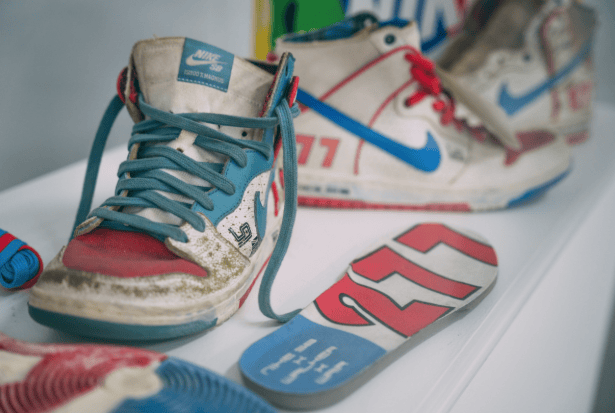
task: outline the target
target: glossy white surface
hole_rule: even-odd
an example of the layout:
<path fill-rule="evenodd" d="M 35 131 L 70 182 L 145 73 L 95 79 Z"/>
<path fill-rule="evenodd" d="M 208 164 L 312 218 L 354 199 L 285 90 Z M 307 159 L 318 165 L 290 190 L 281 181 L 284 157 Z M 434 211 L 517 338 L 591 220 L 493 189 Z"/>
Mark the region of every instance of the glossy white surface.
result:
<path fill-rule="evenodd" d="M 498 282 L 488 297 L 462 319 L 421 343 L 340 403 L 322 411 L 349 412 L 377 411 L 472 412 L 538 411 L 543 412 L 586 412 L 591 406 L 615 289 L 615 223 L 611 206 L 615 201 L 615 138 L 615 107 L 602 104 L 597 105 L 591 139 L 574 150 L 573 172 L 543 197 L 524 205 L 504 211 L 470 214 L 322 210 L 299 208 L 291 245 L 272 291 L 274 309 L 280 312 L 304 306 L 335 281 L 349 262 L 383 235 L 395 234 L 419 222 L 438 221 L 480 233 L 492 243 L 498 253 L 500 269 Z M 85 169 L 84 161 L 0 193 L 0 226 L 32 245 L 47 263 L 66 241 L 72 225 Z M 145 346 L 200 364 L 239 382 L 237 360 L 250 344 L 274 330 L 277 324 L 259 314 L 256 289 L 233 319 L 208 333 Z M 16 338 L 41 342 L 76 342 L 85 340 L 59 333 L 35 323 L 27 314 L 27 292 L 0 292 L 0 331 Z M 107 151 L 94 204 L 100 203 L 114 191 L 116 166 L 127 155 L 124 148 Z"/>

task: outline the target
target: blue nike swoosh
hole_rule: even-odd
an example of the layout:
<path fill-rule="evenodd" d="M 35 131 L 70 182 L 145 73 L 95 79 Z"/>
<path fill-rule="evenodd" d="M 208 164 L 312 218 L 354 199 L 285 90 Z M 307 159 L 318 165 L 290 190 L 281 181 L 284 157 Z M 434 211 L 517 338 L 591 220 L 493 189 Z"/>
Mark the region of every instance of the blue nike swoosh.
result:
<path fill-rule="evenodd" d="M 427 172 L 431 172 L 437 169 L 440 163 L 441 157 L 439 149 L 437 144 L 431 133 L 427 132 L 427 144 L 421 149 L 410 148 L 373 130 L 340 112 L 336 109 L 320 101 L 303 90 L 299 89 L 297 95 L 297 100 L 303 104 L 349 132 L 377 147 L 408 164 L 420 170 Z"/>
<path fill-rule="evenodd" d="M 499 100 L 499 104 L 509 116 L 514 114 L 537 98 L 543 93 L 549 90 L 555 86 L 580 64 L 582 63 L 590 51 L 593 39 L 590 39 L 573 59 L 561 70 L 525 94 L 518 96 L 512 96 L 508 90 L 508 84 L 503 84 L 500 91 Z"/>
<path fill-rule="evenodd" d="M 257 191 L 254 198 L 255 208 L 255 217 L 257 233 L 259 240 L 262 240 L 264 236 L 266 231 L 266 227 L 267 211 L 266 204 L 262 205 L 260 198 L 261 192 Z"/>

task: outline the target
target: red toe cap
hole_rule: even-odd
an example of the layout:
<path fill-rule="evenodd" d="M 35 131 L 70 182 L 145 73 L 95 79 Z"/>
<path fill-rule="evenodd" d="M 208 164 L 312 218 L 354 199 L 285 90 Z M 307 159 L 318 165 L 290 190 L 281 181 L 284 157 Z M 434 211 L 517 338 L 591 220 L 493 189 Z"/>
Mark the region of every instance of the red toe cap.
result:
<path fill-rule="evenodd" d="M 194 263 L 178 256 L 169 251 L 164 243 L 146 234 L 134 232 L 121 231 L 102 228 L 98 228 L 93 231 L 77 237 L 69 242 L 64 254 L 62 261 L 67 268 L 93 273 L 97 273 L 119 277 L 140 277 L 176 273 L 183 273 L 203 277 L 207 276 L 207 271 Z"/>

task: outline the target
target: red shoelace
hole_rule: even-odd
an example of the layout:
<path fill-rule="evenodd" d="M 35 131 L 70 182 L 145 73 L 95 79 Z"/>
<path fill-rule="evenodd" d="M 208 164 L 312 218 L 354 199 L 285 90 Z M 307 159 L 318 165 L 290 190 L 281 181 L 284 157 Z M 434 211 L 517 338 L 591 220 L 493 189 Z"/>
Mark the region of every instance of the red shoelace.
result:
<path fill-rule="evenodd" d="M 441 85 L 440 80 L 435 71 L 435 64 L 416 50 L 411 53 L 407 53 L 403 56 L 411 65 L 410 72 L 413 77 L 419 84 L 418 90 L 405 100 L 405 105 L 409 107 L 419 102 L 428 96 L 432 96 L 436 99 L 432 106 L 433 110 L 441 114 L 441 124 L 447 126 L 451 124 L 460 132 L 467 129 L 475 139 L 482 141 L 486 138 L 486 131 L 483 126 L 476 127 L 472 127 L 464 120 L 455 117 L 455 99 L 443 90 Z"/>

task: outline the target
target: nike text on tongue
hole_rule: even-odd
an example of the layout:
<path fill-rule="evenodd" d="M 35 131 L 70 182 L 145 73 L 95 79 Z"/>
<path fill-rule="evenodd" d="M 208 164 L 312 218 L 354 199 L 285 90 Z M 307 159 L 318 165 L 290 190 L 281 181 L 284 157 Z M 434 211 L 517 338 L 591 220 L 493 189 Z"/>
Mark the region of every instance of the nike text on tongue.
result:
<path fill-rule="evenodd" d="M 226 92 L 230 82 L 231 73 L 234 61 L 234 55 L 214 46 L 187 38 L 185 41 L 179 68 L 177 80 L 182 82 L 195 83 L 211 87 Z"/>

